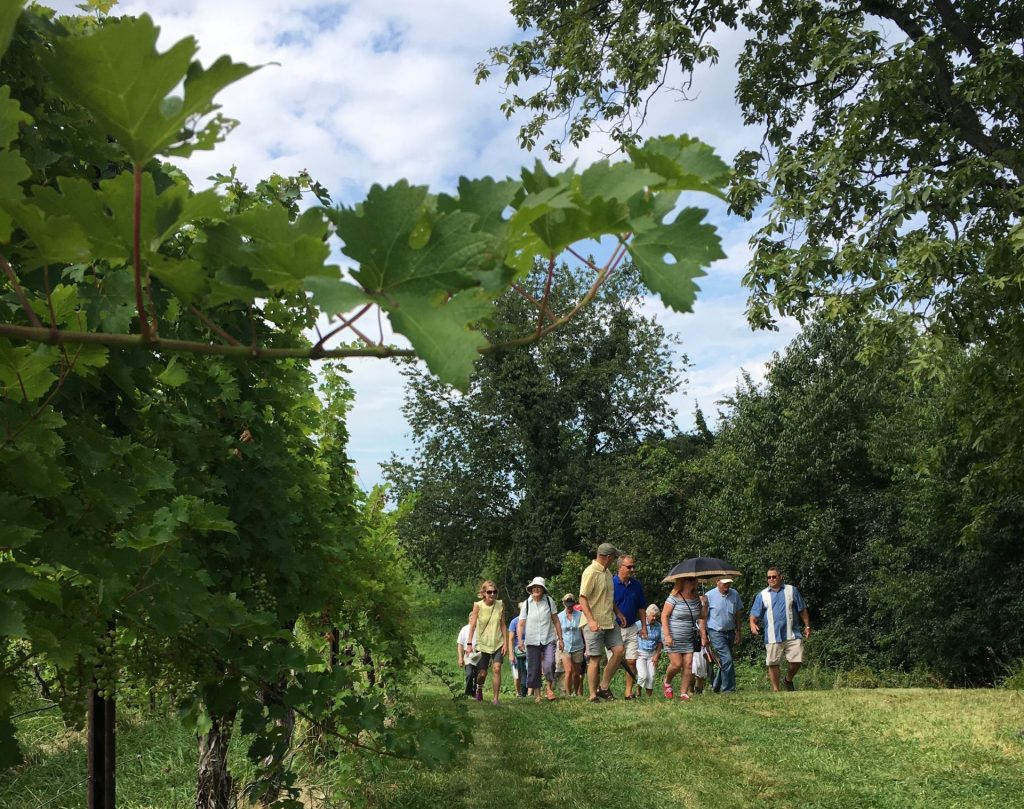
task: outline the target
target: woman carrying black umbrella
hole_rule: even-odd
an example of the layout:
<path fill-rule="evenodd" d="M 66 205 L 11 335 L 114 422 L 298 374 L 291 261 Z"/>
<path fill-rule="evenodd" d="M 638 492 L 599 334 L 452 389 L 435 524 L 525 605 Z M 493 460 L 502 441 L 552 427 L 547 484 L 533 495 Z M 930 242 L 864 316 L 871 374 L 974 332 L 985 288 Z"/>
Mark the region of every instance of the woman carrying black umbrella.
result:
<path fill-rule="evenodd" d="M 666 600 L 661 613 L 663 639 L 665 650 L 669 655 L 669 663 L 663 685 L 664 696 L 670 700 L 674 696 L 672 681 L 677 673 L 682 671 L 679 699 L 690 700 L 689 689 L 692 673 L 693 652 L 699 653 L 703 645 L 707 645 L 706 609 L 697 592 L 696 578 L 687 577 L 674 579 L 672 592 Z"/>

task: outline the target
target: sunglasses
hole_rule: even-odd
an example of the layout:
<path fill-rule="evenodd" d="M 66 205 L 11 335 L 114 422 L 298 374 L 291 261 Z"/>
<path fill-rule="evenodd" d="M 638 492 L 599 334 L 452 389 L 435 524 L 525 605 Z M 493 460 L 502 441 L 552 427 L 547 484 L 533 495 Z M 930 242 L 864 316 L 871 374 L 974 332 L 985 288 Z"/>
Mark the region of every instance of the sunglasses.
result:
<path fill-rule="evenodd" d="M 631 570 L 635 569 L 635 565 L 624 565 L 625 568 Z"/>
<path fill-rule="evenodd" d="M 497 590 L 486 590 L 484 595 L 495 595 L 497 594 Z"/>
<path fill-rule="evenodd" d="M 779 576 L 775 575 L 768 575 L 767 578 L 769 580 L 774 580 L 779 578 Z"/>

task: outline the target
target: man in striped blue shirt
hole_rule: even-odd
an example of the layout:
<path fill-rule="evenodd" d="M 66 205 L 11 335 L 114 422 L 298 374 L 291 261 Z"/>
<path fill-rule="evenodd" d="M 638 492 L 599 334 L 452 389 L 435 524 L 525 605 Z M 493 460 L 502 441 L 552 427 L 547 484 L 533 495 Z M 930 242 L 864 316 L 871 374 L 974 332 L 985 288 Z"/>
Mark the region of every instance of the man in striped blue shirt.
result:
<path fill-rule="evenodd" d="M 809 638 L 811 631 L 809 615 L 806 605 L 798 589 L 792 585 L 784 585 L 781 572 L 775 566 L 767 570 L 768 586 L 753 599 L 749 617 L 749 624 L 752 634 L 759 635 L 763 630 L 769 679 L 773 692 L 780 691 L 780 664 L 784 655 L 788 664 L 786 677 L 782 684 L 787 691 L 796 690 L 792 680 L 802 663 L 802 641 L 799 633 L 797 619 L 798 615 L 803 625 L 803 638 Z"/>

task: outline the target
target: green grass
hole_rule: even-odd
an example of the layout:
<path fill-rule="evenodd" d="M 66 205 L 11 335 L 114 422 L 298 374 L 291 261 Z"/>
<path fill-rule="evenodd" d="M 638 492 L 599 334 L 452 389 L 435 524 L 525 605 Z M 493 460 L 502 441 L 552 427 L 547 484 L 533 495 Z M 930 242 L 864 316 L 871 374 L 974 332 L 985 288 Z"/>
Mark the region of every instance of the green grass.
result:
<path fill-rule="evenodd" d="M 300 776 L 309 796 L 332 794 L 358 776 L 365 786 L 354 803 L 372 809 L 476 809 L 487 806 L 571 809 L 596 806 L 616 809 L 702 807 L 797 806 L 810 809 L 906 809 L 1007 808 L 1024 804 L 1024 692 L 1008 688 L 983 690 L 845 688 L 843 682 L 879 683 L 869 672 L 838 673 L 810 666 L 799 674 L 797 693 L 768 693 L 763 666 L 745 665 L 739 671 L 740 693 L 733 695 L 702 694 L 686 704 L 661 698 L 593 705 L 578 699 L 539 704 L 514 698 L 507 666 L 501 706 L 452 698 L 451 686 L 462 682 L 455 665 L 455 639 L 466 609 L 452 606 L 453 599 L 440 598 L 428 608 L 432 628 L 420 637 L 421 653 L 445 678 L 425 672 L 417 685 L 416 703 L 422 711 L 468 710 L 474 722 L 474 745 L 453 764 L 432 768 L 390 760 L 368 760 L 356 765 L 344 756 L 318 772 L 303 764 Z M 188 807 L 194 804 L 196 742 L 171 719 L 143 721 L 127 716 L 119 725 L 118 805 L 124 809 Z M 63 730 L 55 711 L 16 719 L 29 762 L 0 776 L 0 807 L 68 809 L 84 806 L 84 735 Z M 249 772 L 241 740 L 236 740 L 232 759 L 237 778 L 243 782 Z M 348 807 L 340 799 L 311 801 L 314 807 Z M 465 592 L 456 601 L 470 603 L 472 594 Z"/>
<path fill-rule="evenodd" d="M 798 675 L 798 685 L 827 688 L 774 695 L 768 692 L 763 667 L 742 666 L 739 693 L 734 695 L 701 694 L 688 703 L 661 699 L 593 704 L 578 699 L 539 704 L 515 699 L 507 682 L 502 706 L 469 702 L 476 742 L 456 766 L 429 770 L 407 765 L 386 765 L 370 787 L 369 805 L 375 809 L 466 808 L 494 805 L 560 809 L 591 806 L 663 808 L 722 806 L 747 807 L 770 801 L 776 806 L 940 809 L 1019 806 L 1024 798 L 1024 694 L 1008 690 L 856 689 L 841 687 L 846 675 L 812 669 Z M 437 631 L 424 639 L 423 648 L 454 670 L 454 638 L 459 626 L 455 621 L 437 621 Z M 452 700 L 442 689 L 424 682 L 419 700 L 436 710 L 446 710 Z"/>
<path fill-rule="evenodd" d="M 140 712 L 123 711 L 118 723 L 116 774 L 118 806 L 127 809 L 157 809 L 193 806 L 195 801 L 197 742 L 175 719 L 149 717 L 144 721 Z M 0 809 L 33 809 L 45 802 L 45 809 L 78 809 L 86 804 L 86 733 L 65 729 L 57 711 L 51 710 L 20 717 L 15 722 L 25 757 L 25 764 L 0 775 Z M 251 772 L 241 743 L 232 747 L 232 770 L 243 780 Z"/>

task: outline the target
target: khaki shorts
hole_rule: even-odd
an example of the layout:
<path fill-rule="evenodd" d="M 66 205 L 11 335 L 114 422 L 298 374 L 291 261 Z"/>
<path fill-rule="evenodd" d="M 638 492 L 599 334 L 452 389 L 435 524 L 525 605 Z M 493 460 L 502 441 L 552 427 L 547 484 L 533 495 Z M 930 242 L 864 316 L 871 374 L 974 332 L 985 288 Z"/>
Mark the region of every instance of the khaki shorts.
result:
<path fill-rule="evenodd" d="M 586 655 L 591 658 L 598 657 L 604 653 L 605 649 L 611 650 L 623 646 L 620 627 L 616 624 L 612 628 L 605 630 L 599 628 L 596 632 L 591 632 L 588 626 L 584 626 L 583 631 Z"/>
<path fill-rule="evenodd" d="M 635 625 L 631 624 L 621 630 L 624 649 L 624 659 L 629 660 L 633 660 L 637 659 L 639 651 L 638 641 L 639 639 L 639 631 Z"/>
<path fill-rule="evenodd" d="M 766 666 L 779 666 L 784 655 L 787 662 L 796 663 L 802 663 L 802 658 L 803 642 L 799 639 L 793 639 L 778 643 L 770 643 L 766 645 Z"/>
<path fill-rule="evenodd" d="M 565 652 L 560 659 L 564 660 L 564 657 L 570 657 L 575 665 L 579 665 L 583 663 L 584 659 L 584 652 L 581 648 L 580 650 L 572 652 Z"/>

